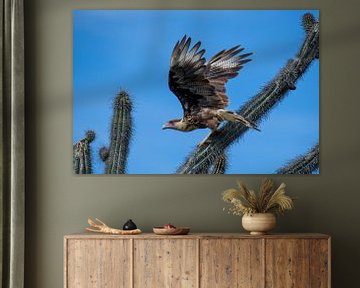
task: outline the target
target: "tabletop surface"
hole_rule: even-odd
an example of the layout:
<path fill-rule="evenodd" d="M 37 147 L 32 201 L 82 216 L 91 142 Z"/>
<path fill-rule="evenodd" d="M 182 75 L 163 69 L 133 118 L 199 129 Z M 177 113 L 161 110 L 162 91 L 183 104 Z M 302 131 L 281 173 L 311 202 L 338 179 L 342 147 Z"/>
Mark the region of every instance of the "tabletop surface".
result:
<path fill-rule="evenodd" d="M 235 239 L 310 239 L 328 239 L 331 237 L 329 235 L 318 233 L 287 233 L 283 234 L 279 233 L 272 233 L 264 235 L 252 235 L 245 233 L 190 233 L 187 235 L 157 235 L 153 233 L 143 233 L 135 235 L 119 235 L 96 233 L 88 232 L 79 233 L 69 234 L 64 236 L 65 239 L 161 239 L 165 238 L 184 239 L 207 239 L 212 238 Z"/>

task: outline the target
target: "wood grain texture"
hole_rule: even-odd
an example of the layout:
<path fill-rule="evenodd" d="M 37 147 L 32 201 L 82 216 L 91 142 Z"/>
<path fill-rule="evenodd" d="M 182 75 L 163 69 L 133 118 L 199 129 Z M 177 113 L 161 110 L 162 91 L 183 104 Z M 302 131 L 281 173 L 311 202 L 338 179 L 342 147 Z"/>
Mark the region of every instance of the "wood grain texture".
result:
<path fill-rule="evenodd" d="M 299 234 L 250 236 L 246 234 L 204 234 L 177 236 L 147 234 L 127 236 L 87 234 L 67 235 L 64 240 L 64 288 L 93 288 L 97 287 L 116 288 L 170 288 L 174 287 L 197 288 L 253 288 L 298 288 L 331 288 L 330 237 L 322 234 Z"/>
<path fill-rule="evenodd" d="M 130 240 L 80 240 L 67 240 L 67 270 L 65 282 L 65 288 L 71 288 L 130 288 L 131 286 L 131 257 Z"/>
<path fill-rule="evenodd" d="M 266 239 L 266 252 L 265 256 L 266 262 L 265 261 L 266 273 L 266 287 L 287 288 L 289 287 L 294 288 L 300 288 L 309 287 L 310 278 L 309 273 L 310 268 L 309 245 L 310 241 L 305 239 L 286 239 L 288 240 L 280 239 L 277 240 L 273 239 Z"/>
<path fill-rule="evenodd" d="M 259 288 L 264 286 L 263 272 L 264 265 L 263 258 L 263 247 L 261 239 L 205 239 L 201 241 L 200 250 L 200 287 L 227 288 L 235 288 L 239 287 L 254 288 Z"/>
<path fill-rule="evenodd" d="M 178 287 L 197 288 L 197 267 L 197 241 L 192 239 L 171 239 L 134 240 L 134 271 L 137 271 L 134 275 L 134 288 L 151 288 L 160 287 L 173 288 Z"/>
<path fill-rule="evenodd" d="M 323 239 L 314 239 L 310 241 L 310 287 L 313 288 L 326 288 L 330 286 L 327 286 L 329 278 L 330 270 L 330 261 L 329 256 L 330 254 L 328 241 Z"/>
<path fill-rule="evenodd" d="M 97 233 L 83 232 L 85 233 L 70 234 L 65 236 L 65 239 L 169 239 L 170 236 L 173 239 L 207 239 L 211 238 L 218 239 L 328 239 L 331 237 L 325 234 L 315 233 L 301 233 L 277 234 L 255 235 L 251 235 L 248 233 L 191 233 L 187 235 L 175 235 L 169 236 L 165 235 L 157 235 L 153 233 L 144 233 L 137 235 L 112 235 Z"/>

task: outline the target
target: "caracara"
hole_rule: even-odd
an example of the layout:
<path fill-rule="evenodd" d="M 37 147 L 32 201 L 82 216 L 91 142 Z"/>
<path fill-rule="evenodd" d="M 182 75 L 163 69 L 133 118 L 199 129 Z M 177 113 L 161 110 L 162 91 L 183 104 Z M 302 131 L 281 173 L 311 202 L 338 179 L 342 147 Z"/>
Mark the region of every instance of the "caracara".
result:
<path fill-rule="evenodd" d="M 168 80 L 170 90 L 178 97 L 183 109 L 183 117 L 180 119 L 174 119 L 167 122 L 162 129 L 173 129 L 185 132 L 191 131 L 196 129 L 209 128 L 212 133 L 216 132 L 218 127 L 222 121 L 226 121 L 239 122 L 247 127 L 259 130 L 255 124 L 234 112 L 225 110 L 228 104 L 228 98 L 226 94 L 225 85 L 229 79 L 236 77 L 243 65 L 252 60 L 248 58 L 253 53 L 239 54 L 245 49 L 237 46 L 227 50 L 222 50 L 214 56 L 207 62 L 204 57 L 205 49 L 199 50 L 201 42 L 197 42 L 190 50 L 191 38 L 185 35 L 182 40 L 177 42 L 174 48 L 171 56 L 169 76 Z M 201 144 L 206 143 L 208 136 Z"/>

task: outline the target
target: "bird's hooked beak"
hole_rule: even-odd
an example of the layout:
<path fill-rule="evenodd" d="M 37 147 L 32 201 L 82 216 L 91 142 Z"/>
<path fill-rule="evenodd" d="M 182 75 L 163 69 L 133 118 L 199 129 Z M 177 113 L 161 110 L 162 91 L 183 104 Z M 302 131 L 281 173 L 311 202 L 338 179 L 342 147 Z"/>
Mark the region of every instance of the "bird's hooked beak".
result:
<path fill-rule="evenodd" d="M 163 130 L 168 129 L 173 129 L 177 130 L 177 128 L 178 122 L 181 120 L 174 119 L 176 120 L 171 120 L 165 123 L 162 127 Z"/>
<path fill-rule="evenodd" d="M 166 123 L 162 126 L 162 130 L 169 129 L 173 128 L 173 125 L 169 122 Z"/>
<path fill-rule="evenodd" d="M 165 129 L 169 129 L 180 130 L 179 128 L 179 124 L 181 121 L 181 119 L 172 119 L 174 120 L 170 120 L 163 125 L 162 127 L 163 131 Z"/>

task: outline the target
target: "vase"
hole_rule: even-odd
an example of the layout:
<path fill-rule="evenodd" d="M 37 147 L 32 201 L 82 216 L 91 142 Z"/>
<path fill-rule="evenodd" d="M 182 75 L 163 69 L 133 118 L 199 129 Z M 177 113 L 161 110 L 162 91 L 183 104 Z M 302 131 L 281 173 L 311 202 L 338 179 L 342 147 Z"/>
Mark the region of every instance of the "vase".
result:
<path fill-rule="evenodd" d="M 123 226 L 123 230 L 133 230 L 137 229 L 137 228 L 136 224 L 131 220 L 133 219 L 129 219 Z"/>
<path fill-rule="evenodd" d="M 248 215 L 243 215 L 242 220 L 242 225 L 245 230 L 249 231 L 251 235 L 262 235 L 275 228 L 276 224 L 276 218 L 274 214 L 270 213 L 254 213 L 256 214 Z"/>

